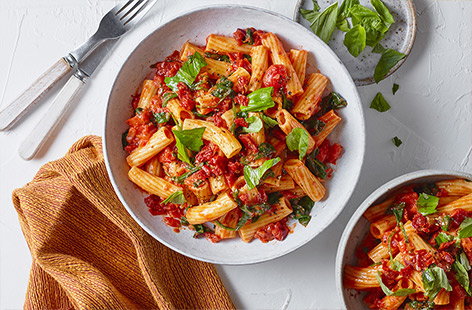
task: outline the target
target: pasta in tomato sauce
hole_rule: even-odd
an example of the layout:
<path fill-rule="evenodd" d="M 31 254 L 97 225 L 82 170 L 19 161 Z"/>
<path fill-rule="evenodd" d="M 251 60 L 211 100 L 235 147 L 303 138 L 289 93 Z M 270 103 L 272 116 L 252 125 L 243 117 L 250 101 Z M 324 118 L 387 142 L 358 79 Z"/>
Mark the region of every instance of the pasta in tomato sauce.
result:
<path fill-rule="evenodd" d="M 344 270 L 344 287 L 365 292 L 364 301 L 369 308 L 376 309 L 471 309 L 472 303 L 470 281 L 472 253 L 472 181 L 454 179 L 427 184 L 413 184 L 400 189 L 382 202 L 372 206 L 363 215 L 370 223 L 370 232 L 356 250 L 358 262 L 355 266 L 347 265 Z"/>
<path fill-rule="evenodd" d="M 307 74 L 307 51 L 293 49 L 287 52 L 276 34 L 252 28 L 236 29 L 232 37 L 214 34 L 209 34 L 205 47 L 186 42 L 180 51 L 175 51 L 163 60 L 151 66 L 152 71 L 130 103 L 135 113 L 127 122 L 129 128 L 123 135 L 123 146 L 128 155 L 129 179 L 150 195 L 144 199 L 151 215 L 163 215 L 163 221 L 177 232 L 184 228 L 195 230 L 195 237 L 204 237 L 213 242 L 240 237 L 245 243 L 257 238 L 263 242 L 285 239 L 290 231 L 289 222 L 296 221 L 305 226 L 310 222 L 312 207 L 327 195 L 325 185 L 343 151 L 342 146 L 326 139 L 341 120 L 337 110 L 346 106 L 346 101 L 337 93 L 325 91 L 330 88 L 328 78 L 321 73 Z"/>

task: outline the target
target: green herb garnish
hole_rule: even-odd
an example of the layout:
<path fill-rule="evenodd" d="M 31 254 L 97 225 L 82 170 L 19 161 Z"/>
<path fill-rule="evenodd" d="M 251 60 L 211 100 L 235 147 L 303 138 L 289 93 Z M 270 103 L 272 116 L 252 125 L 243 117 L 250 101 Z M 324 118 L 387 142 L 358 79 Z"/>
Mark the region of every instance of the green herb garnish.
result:
<path fill-rule="evenodd" d="M 251 93 L 247 96 L 249 100 L 247 106 L 240 106 L 241 111 L 246 112 L 251 112 L 262 111 L 275 106 L 275 104 L 272 98 L 273 87 L 268 87 L 264 88 L 261 88 Z"/>
<path fill-rule="evenodd" d="M 186 202 L 185 196 L 183 195 L 183 191 L 177 191 L 168 196 L 163 202 L 162 200 L 162 204 L 172 203 L 175 204 L 182 204 Z"/>
<path fill-rule="evenodd" d="M 307 152 L 309 143 L 309 139 L 310 137 L 308 133 L 305 129 L 299 128 L 295 128 L 287 135 L 286 140 L 286 144 L 290 151 L 295 151 L 296 149 L 299 153 L 299 159 L 302 160 L 305 156 Z"/>
<path fill-rule="evenodd" d="M 178 71 L 175 76 L 171 77 L 166 77 L 164 80 L 168 87 L 174 91 L 178 91 L 177 85 L 180 81 L 184 83 L 191 88 L 193 87 L 193 83 L 198 75 L 201 69 L 207 65 L 207 64 L 203 56 L 200 53 L 196 52 L 194 54 L 189 56 L 187 61 L 184 62 L 182 66 Z"/>
<path fill-rule="evenodd" d="M 267 160 L 259 167 L 254 169 L 248 166 L 245 166 L 243 170 L 244 174 L 244 178 L 247 184 L 249 189 L 251 189 L 255 188 L 268 170 L 274 166 L 280 161 L 280 157 L 275 157 L 277 158 Z"/>
<path fill-rule="evenodd" d="M 391 107 L 382 94 L 383 93 L 378 92 L 374 98 L 371 103 L 370 108 L 373 109 L 377 110 L 379 112 L 384 112 L 390 110 Z"/>

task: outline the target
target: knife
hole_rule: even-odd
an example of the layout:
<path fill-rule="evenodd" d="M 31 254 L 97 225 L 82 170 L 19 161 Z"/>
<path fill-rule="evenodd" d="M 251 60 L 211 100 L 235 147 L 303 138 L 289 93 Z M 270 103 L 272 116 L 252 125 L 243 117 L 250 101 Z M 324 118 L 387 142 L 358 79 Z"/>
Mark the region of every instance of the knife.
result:
<path fill-rule="evenodd" d="M 32 158 L 40 149 L 51 135 L 56 127 L 61 121 L 74 102 L 77 96 L 99 66 L 103 59 L 105 59 L 116 43 L 119 39 L 115 39 L 102 43 L 104 44 L 89 55 L 84 62 L 79 64 L 76 70 L 56 97 L 48 110 L 20 146 L 19 153 L 23 159 L 28 160 Z"/>

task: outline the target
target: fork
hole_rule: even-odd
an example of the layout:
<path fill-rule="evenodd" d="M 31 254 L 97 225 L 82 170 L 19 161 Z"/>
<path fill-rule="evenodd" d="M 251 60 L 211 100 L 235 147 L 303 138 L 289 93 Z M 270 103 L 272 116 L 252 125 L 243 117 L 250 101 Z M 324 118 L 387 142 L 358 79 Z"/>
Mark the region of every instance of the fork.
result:
<path fill-rule="evenodd" d="M 59 60 L 44 73 L 27 89 L 14 101 L 0 112 L 0 131 L 9 129 L 39 102 L 42 97 L 59 81 L 68 75 L 72 70 L 77 70 L 79 64 L 84 60 L 98 47 L 104 42 L 108 40 L 117 39 L 139 22 L 140 20 L 158 0 L 130 0 L 123 4 L 118 4 L 103 17 L 100 23 L 98 30 L 83 44 L 78 48 Z"/>

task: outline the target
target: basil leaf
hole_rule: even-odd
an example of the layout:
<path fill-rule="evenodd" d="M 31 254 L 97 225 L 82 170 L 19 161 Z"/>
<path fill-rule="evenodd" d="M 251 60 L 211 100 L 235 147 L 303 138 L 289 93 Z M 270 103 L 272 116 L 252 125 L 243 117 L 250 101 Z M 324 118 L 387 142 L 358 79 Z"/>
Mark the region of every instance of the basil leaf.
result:
<path fill-rule="evenodd" d="M 375 68 L 374 75 L 374 79 L 376 83 L 378 83 L 385 78 L 389 71 L 401 60 L 406 57 L 406 55 L 402 53 L 392 49 L 388 49 L 384 52 L 383 52 L 381 57 L 378 63 Z"/>
<path fill-rule="evenodd" d="M 135 109 L 135 114 L 140 115 L 142 112 L 143 110 L 144 109 L 139 107 Z"/>
<path fill-rule="evenodd" d="M 308 132 L 312 135 L 318 135 L 323 129 L 326 125 L 326 123 L 318 119 L 316 116 L 316 115 L 305 121 L 302 121 L 303 126 L 305 127 Z"/>
<path fill-rule="evenodd" d="M 283 92 L 282 95 L 282 108 L 287 110 L 291 110 L 293 106 L 293 101 L 287 98 L 285 94 Z"/>
<path fill-rule="evenodd" d="M 264 158 L 268 158 L 274 155 L 276 152 L 275 148 L 269 143 L 265 142 L 263 143 L 261 143 L 258 148 L 258 153 L 255 158 L 256 159 Z"/>
<path fill-rule="evenodd" d="M 124 149 L 129 144 L 127 140 L 127 137 L 129 130 L 128 128 L 125 132 L 123 132 L 121 141 L 122 143 L 122 148 Z"/>
<path fill-rule="evenodd" d="M 263 124 L 262 121 L 259 117 L 254 115 L 245 119 L 246 121 L 250 125 L 247 127 L 243 127 L 242 131 L 248 133 L 253 133 L 258 132 L 263 128 Z"/>
<path fill-rule="evenodd" d="M 443 231 L 447 231 L 449 230 L 449 226 L 451 221 L 451 216 L 449 215 L 445 215 L 441 220 L 441 228 Z"/>
<path fill-rule="evenodd" d="M 196 172 L 202 169 L 203 164 L 200 164 L 200 165 L 193 167 L 190 168 L 188 172 L 186 172 L 179 176 L 174 178 L 174 181 L 180 184 L 181 183 L 187 178 Z"/>
<path fill-rule="evenodd" d="M 305 18 L 310 24 L 311 25 L 321 13 L 319 11 L 303 9 L 301 7 L 299 11 L 303 18 Z"/>
<path fill-rule="evenodd" d="M 439 198 L 435 196 L 429 195 L 425 193 L 421 193 L 417 201 L 418 211 L 423 215 L 427 215 L 435 213 L 437 211 L 436 208 L 438 206 L 439 202 Z"/>
<path fill-rule="evenodd" d="M 387 287 L 382 281 L 380 272 L 377 272 L 376 277 L 377 280 L 380 285 L 381 288 L 385 295 L 390 296 L 399 296 L 397 297 L 406 296 L 416 293 L 416 290 L 414 289 L 403 288 L 398 290 L 394 292 Z"/>
<path fill-rule="evenodd" d="M 273 205 L 278 203 L 283 196 L 281 193 L 277 192 L 272 192 L 274 193 L 269 193 L 268 196 L 267 202 L 269 205 Z"/>
<path fill-rule="evenodd" d="M 154 117 L 153 121 L 158 124 L 160 124 L 165 123 L 169 121 L 169 116 L 166 112 L 162 112 L 154 113 L 153 111 L 153 117 Z"/>
<path fill-rule="evenodd" d="M 458 231 L 458 236 L 460 239 L 465 238 L 472 237 L 472 218 L 466 218 L 461 224 Z"/>
<path fill-rule="evenodd" d="M 230 59 L 228 55 L 219 54 L 210 52 L 205 52 L 204 55 L 207 58 L 213 59 L 215 60 L 227 62 L 229 63 L 230 61 Z"/>
<path fill-rule="evenodd" d="M 299 199 L 294 199 L 290 200 L 293 211 L 293 217 L 296 221 L 297 219 L 301 225 L 306 226 L 307 226 L 311 219 L 311 215 L 310 214 L 312 209 L 314 205 L 314 201 L 309 198 L 308 196 L 305 196 Z"/>
<path fill-rule="evenodd" d="M 362 25 L 358 24 L 349 30 L 345 35 L 343 42 L 352 56 L 356 57 L 365 49 L 366 45 L 366 33 L 365 29 Z"/>
<path fill-rule="evenodd" d="M 465 266 L 461 264 L 457 259 L 453 264 L 453 268 L 455 272 L 455 277 L 459 283 L 465 290 L 467 294 L 471 295 L 470 284 L 469 275 Z"/>
<path fill-rule="evenodd" d="M 466 270 L 467 271 L 471 270 L 471 267 L 468 259 L 466 254 L 463 252 L 459 255 L 458 255 L 457 259 L 459 262 L 459 263 L 463 265 Z"/>
<path fill-rule="evenodd" d="M 396 271 L 399 271 L 406 267 L 400 262 L 396 260 L 392 260 L 391 262 L 392 266 L 392 269 Z"/>
<path fill-rule="evenodd" d="M 175 204 L 182 204 L 186 202 L 185 196 L 183 195 L 183 191 L 178 191 L 173 193 L 169 196 L 163 201 L 162 200 L 162 204 L 172 203 Z"/>
<path fill-rule="evenodd" d="M 370 108 L 373 109 L 377 110 L 379 112 L 383 112 L 388 111 L 391 107 L 382 94 L 383 93 L 378 92 L 374 98 L 371 103 Z"/>
<path fill-rule="evenodd" d="M 375 12 L 360 4 L 354 4 L 356 5 L 352 5 L 349 9 L 349 17 L 351 17 L 354 25 L 360 24 L 364 19 L 369 18 L 376 18 L 380 19 L 380 18 L 379 14 Z"/>
<path fill-rule="evenodd" d="M 425 290 L 426 296 L 428 296 L 430 300 L 434 299 L 442 288 L 448 291 L 452 291 L 452 288 L 448 281 L 447 276 L 444 270 L 437 266 L 432 267 L 427 268 L 429 269 L 424 270 L 422 274 L 422 278 L 423 286 Z"/>
<path fill-rule="evenodd" d="M 275 157 L 277 158 L 267 160 L 259 167 L 254 169 L 248 166 L 245 166 L 243 170 L 244 174 L 244 178 L 247 184 L 249 189 L 252 189 L 256 187 L 259 183 L 262 178 L 267 171 L 274 166 L 279 162 L 280 162 L 280 157 Z"/>
<path fill-rule="evenodd" d="M 174 134 L 178 151 L 178 158 L 186 163 L 191 164 L 191 162 L 186 149 L 196 152 L 200 150 L 203 144 L 202 138 L 205 128 L 201 127 L 202 128 L 197 128 L 186 130 L 171 130 Z"/>
<path fill-rule="evenodd" d="M 434 310 L 435 305 L 434 302 L 430 301 L 429 300 L 420 302 L 421 301 L 413 300 L 415 301 L 410 301 L 407 305 L 413 310 Z"/>
<path fill-rule="evenodd" d="M 406 206 L 407 205 L 403 202 L 402 202 L 400 203 L 399 203 L 391 205 L 389 210 L 392 212 L 395 217 L 397 225 L 398 226 L 401 228 L 405 241 L 408 242 L 408 237 L 405 230 L 404 226 L 402 222 L 404 210 Z"/>
<path fill-rule="evenodd" d="M 221 77 L 216 85 L 216 89 L 212 91 L 212 95 L 218 98 L 223 99 L 229 96 L 234 98 L 235 93 L 233 89 L 232 90 L 233 85 L 233 82 L 226 77 Z"/>
<path fill-rule="evenodd" d="M 436 236 L 435 240 L 438 246 L 438 247 L 443 243 L 451 241 L 454 239 L 454 236 L 446 234 L 447 233 L 441 232 Z"/>
<path fill-rule="evenodd" d="M 290 151 L 295 151 L 296 149 L 299 153 L 299 159 L 302 160 L 305 156 L 307 152 L 308 148 L 309 140 L 310 137 L 308 133 L 305 129 L 299 128 L 295 128 L 287 135 L 286 139 L 286 143 Z"/>
<path fill-rule="evenodd" d="M 331 5 L 327 7 L 324 11 L 314 17 L 314 13 L 312 17 L 313 20 L 310 27 L 315 34 L 327 44 L 331 38 L 333 33 L 336 28 L 337 21 L 338 15 L 338 3 L 336 2 Z"/>
<path fill-rule="evenodd" d="M 366 45 L 373 47 L 379 44 L 380 41 L 385 37 L 385 33 L 388 31 L 388 27 L 384 24 L 380 18 L 376 17 L 366 17 L 361 21 L 361 25 L 365 28 L 366 32 Z"/>
<path fill-rule="evenodd" d="M 339 25 L 347 23 L 346 17 L 347 19 L 349 16 L 349 11 L 351 8 L 352 7 L 357 4 L 360 4 L 359 0 L 344 0 L 342 4 L 339 6 L 338 19 L 338 29 L 339 27 Z M 341 29 L 340 29 L 340 30 L 345 31 Z"/>
<path fill-rule="evenodd" d="M 321 103 L 320 104 L 321 108 L 319 114 L 324 114 L 331 110 L 335 110 L 343 108 L 347 106 L 347 101 L 339 94 L 335 92 L 331 92 L 328 96 L 324 97 Z"/>
<path fill-rule="evenodd" d="M 192 85 L 199 73 L 201 69 L 207 65 L 207 64 L 203 56 L 200 53 L 196 52 L 194 54 L 189 56 L 187 61 L 183 63 L 182 67 L 178 71 L 175 76 L 171 77 L 166 77 L 164 80 L 168 87 L 174 91 L 178 91 L 177 83 L 181 82 L 185 83 L 187 86 L 192 87 Z"/>
<path fill-rule="evenodd" d="M 399 89 L 399 85 L 395 83 L 394 83 L 392 87 L 392 93 L 394 96 Z"/>
<path fill-rule="evenodd" d="M 377 12 L 382 20 L 388 27 L 394 23 L 395 21 L 389 10 L 381 0 L 371 0 L 370 2 Z"/>
<path fill-rule="evenodd" d="M 438 194 L 439 190 L 435 183 L 427 183 L 414 187 L 414 191 L 419 194 L 424 193 L 430 195 L 435 196 Z"/>
<path fill-rule="evenodd" d="M 275 106 L 275 104 L 272 98 L 273 87 L 267 87 L 265 88 L 261 88 L 251 93 L 247 96 L 249 100 L 247 106 L 240 106 L 241 111 L 246 112 L 262 111 Z"/>
<path fill-rule="evenodd" d="M 226 230 L 232 231 L 236 231 L 240 229 L 238 228 L 233 228 L 225 225 L 220 222 L 218 221 L 220 220 L 215 220 L 214 223 L 218 226 Z"/>
<path fill-rule="evenodd" d="M 261 114 L 260 116 L 264 123 L 270 128 L 274 127 L 278 125 L 278 122 L 270 117 L 264 114 Z"/>
<path fill-rule="evenodd" d="M 375 53 L 381 54 L 386 51 L 386 48 L 385 48 L 379 43 L 377 44 L 372 48 L 372 52 Z"/>
<path fill-rule="evenodd" d="M 393 139 L 392 137 L 392 141 L 395 146 L 398 147 L 402 144 L 402 140 L 396 136 Z"/>
<path fill-rule="evenodd" d="M 166 92 L 162 97 L 162 107 L 166 107 L 168 102 L 172 99 L 178 97 L 178 95 L 176 93 L 172 92 Z"/>
<path fill-rule="evenodd" d="M 315 151 L 308 155 L 305 162 L 306 167 L 316 176 L 324 180 L 327 176 L 327 172 L 328 166 L 320 161 L 316 158 L 318 152 L 316 149 Z"/>

